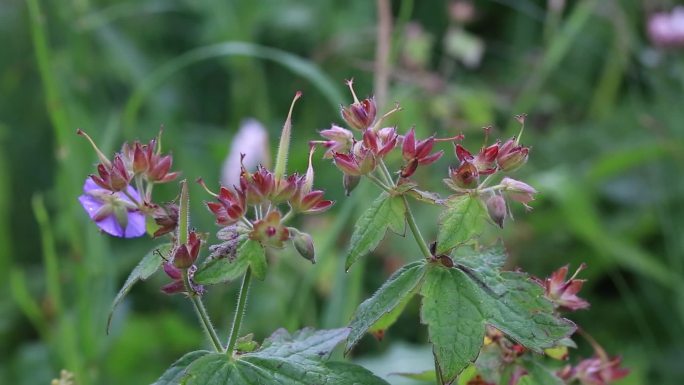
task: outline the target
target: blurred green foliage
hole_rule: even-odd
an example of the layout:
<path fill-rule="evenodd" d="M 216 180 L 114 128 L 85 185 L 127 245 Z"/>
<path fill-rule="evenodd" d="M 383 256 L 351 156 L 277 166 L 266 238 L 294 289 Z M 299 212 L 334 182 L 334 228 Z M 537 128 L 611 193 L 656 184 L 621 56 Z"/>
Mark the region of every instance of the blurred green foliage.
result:
<path fill-rule="evenodd" d="M 85 176 L 96 159 L 89 146 L 74 134 L 77 127 L 88 131 L 108 152 L 114 151 L 122 140 L 148 139 L 165 125 L 164 145 L 189 180 L 201 176 L 215 186 L 232 136 L 243 118 L 256 117 L 270 129 L 273 147 L 295 90 L 305 95 L 296 108 L 291 169 L 304 171 L 307 142 L 317 131 L 339 121 L 337 104 L 348 100 L 342 79 L 355 77 L 357 93 L 371 94 L 376 15 L 373 1 L 6 0 L 0 4 L 0 383 L 47 384 L 63 368 L 76 373 L 80 385 L 152 382 L 176 357 L 205 343 L 183 298 L 161 296 L 158 289 L 165 279 L 159 275 L 135 287 L 116 314 L 110 335 L 105 335 L 105 322 L 112 299 L 128 273 L 150 247 L 149 240 L 121 241 L 100 235 L 76 202 Z M 547 8 L 547 1 L 475 1 L 472 20 L 447 1 L 393 0 L 394 23 L 390 101 L 397 101 L 404 108 L 393 120 L 403 131 L 414 124 L 421 135 L 466 133 L 466 142 L 476 147 L 481 141 L 480 126 L 492 124 L 494 136 L 511 136 L 518 128 L 512 116 L 521 112 L 529 113 L 524 142 L 534 148 L 525 176 L 541 193 L 532 213 L 515 209 L 515 221 L 503 233 L 515 263 L 541 277 L 565 263 L 587 262 L 585 295 L 592 303 L 591 310 L 571 315 L 612 352 L 625 356 L 625 365 L 634 371 L 622 384 L 681 384 L 684 377 L 684 92 L 683 52 L 651 48 L 643 30 L 650 8 L 635 0 L 571 1 L 559 11 Z M 316 183 L 339 202 L 330 215 L 308 219 L 302 227 L 314 234 L 321 262 L 313 267 L 290 250 L 273 259 L 267 280 L 252 287 L 245 325 L 261 339 L 281 325 L 293 330 L 301 326 L 342 327 L 361 300 L 371 294 L 392 271 L 419 251 L 391 234 L 376 254 L 343 273 L 345 242 L 354 221 L 378 191 L 362 184 L 349 199 L 343 197 L 340 174 L 327 161 L 317 160 Z M 406 358 L 425 353 L 426 331 L 416 327 L 417 304 L 412 304 L 381 343 L 366 338 L 354 354 L 381 373 L 407 370 Z M 235 285 L 213 289 L 207 294 L 208 309 L 225 333 L 235 301 Z M 203 231 L 214 231 L 211 217 L 201 206 L 206 196 L 198 186 L 192 186 L 193 224 Z M 421 206 L 416 215 L 428 235 L 435 236 L 437 210 Z M 440 179 L 446 175 L 451 154 L 440 162 L 445 175 L 418 173 L 416 178 L 444 193 Z M 164 198 L 173 199 L 174 185 L 159 190 Z M 592 354 L 586 343 L 580 343 L 580 353 Z"/>

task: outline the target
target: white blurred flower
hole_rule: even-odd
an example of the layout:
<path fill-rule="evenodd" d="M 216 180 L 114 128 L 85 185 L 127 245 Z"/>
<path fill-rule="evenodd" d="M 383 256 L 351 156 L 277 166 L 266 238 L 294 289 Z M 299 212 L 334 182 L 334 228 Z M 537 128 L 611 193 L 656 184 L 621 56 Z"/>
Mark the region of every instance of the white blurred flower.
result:
<path fill-rule="evenodd" d="M 266 167 L 270 166 L 271 159 L 269 147 L 268 132 L 260 122 L 255 119 L 250 118 L 242 121 L 239 129 L 231 142 L 229 153 L 223 163 L 221 175 L 221 184 L 228 187 L 239 186 L 239 179 L 241 167 L 241 154 L 245 155 L 242 162 L 248 171 L 253 171 L 260 164 Z"/>
<path fill-rule="evenodd" d="M 652 44 L 662 47 L 684 47 L 684 6 L 677 6 L 670 13 L 665 12 L 655 13 L 650 15 L 648 20 L 647 31 Z"/>

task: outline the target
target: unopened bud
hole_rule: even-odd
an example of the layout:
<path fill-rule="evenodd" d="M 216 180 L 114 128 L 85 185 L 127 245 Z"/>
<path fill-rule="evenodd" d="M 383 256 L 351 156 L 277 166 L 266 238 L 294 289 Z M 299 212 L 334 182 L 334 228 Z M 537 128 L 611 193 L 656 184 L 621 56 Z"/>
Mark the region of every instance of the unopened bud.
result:
<path fill-rule="evenodd" d="M 486 202 L 486 206 L 490 217 L 499 227 L 503 228 L 503 224 L 505 219 L 507 215 L 507 210 L 506 203 L 504 199 L 501 195 L 492 195 Z"/>
<path fill-rule="evenodd" d="M 287 229 L 293 234 L 292 239 L 293 244 L 301 256 L 315 264 L 315 251 L 312 237 L 307 233 L 301 232 L 295 228 L 291 227 Z"/>
<path fill-rule="evenodd" d="M 359 176 L 351 175 L 347 174 L 343 174 L 343 186 L 345 193 L 346 196 L 350 196 L 351 192 L 356 188 L 360 181 L 361 177 Z"/>
<path fill-rule="evenodd" d="M 193 265 L 194 260 L 193 260 L 187 247 L 185 244 L 180 244 L 174 252 L 173 261 L 173 265 L 177 268 L 182 269 L 186 269 Z"/>

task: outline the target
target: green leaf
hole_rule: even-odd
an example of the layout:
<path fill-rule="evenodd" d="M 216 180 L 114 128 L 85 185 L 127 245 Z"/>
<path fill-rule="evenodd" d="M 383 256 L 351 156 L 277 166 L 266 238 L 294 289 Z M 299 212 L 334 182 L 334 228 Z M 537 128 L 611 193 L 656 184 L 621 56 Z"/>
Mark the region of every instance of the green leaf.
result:
<path fill-rule="evenodd" d="M 386 193 L 382 193 L 373 203 L 369 209 L 361 216 L 356 224 L 351 240 L 351 244 L 346 256 L 345 268 L 347 271 L 356 260 L 374 250 L 383 238 L 388 228 L 399 234 L 403 234 L 405 223 L 405 208 L 402 196 L 391 196 Z"/>
<path fill-rule="evenodd" d="M 108 334 L 113 314 L 116 308 L 123 300 L 128 293 L 137 282 L 142 280 L 144 281 L 157 271 L 162 264 L 163 260 L 161 256 L 168 256 L 173 245 L 169 243 L 156 247 L 146 254 L 138 264 L 131 272 L 120 290 L 117 294 L 112 303 L 108 317 L 106 329 Z"/>
<path fill-rule="evenodd" d="M 283 330 L 276 331 L 270 338 L 264 341 L 263 348 L 257 352 L 242 354 L 231 360 L 223 353 L 214 353 L 198 355 L 194 361 L 188 364 L 186 360 L 182 359 L 169 369 L 155 385 L 255 385 L 266 384 L 289 385 L 315 385 L 319 384 L 336 385 L 362 384 L 367 385 L 387 385 L 387 383 L 362 367 L 353 364 L 340 362 L 325 362 L 334 347 L 347 337 L 349 330 L 345 329 L 314 331 L 310 329 L 305 329 L 292 335 Z M 173 379 L 162 383 L 162 379 Z"/>
<path fill-rule="evenodd" d="M 418 289 L 426 271 L 426 261 L 418 261 L 409 264 L 396 271 L 376 292 L 372 297 L 364 301 L 357 309 L 349 325 L 351 331 L 347 340 L 346 351 L 350 350 L 364 335 L 368 331 L 372 332 L 386 329 L 393 324 L 407 303 Z"/>
<path fill-rule="evenodd" d="M 185 368 L 198 359 L 210 353 L 209 351 L 195 351 L 186 354 L 175 362 L 172 366 L 167 369 L 160 378 L 151 385 L 168 385 L 179 384 L 185 373 Z"/>
<path fill-rule="evenodd" d="M 478 196 L 464 195 L 449 200 L 446 204 L 447 208 L 440 216 L 440 224 L 437 242 L 437 254 L 448 253 L 451 249 L 472 239 L 476 236 L 481 233 L 486 222 L 487 214 L 486 208 Z"/>
<path fill-rule="evenodd" d="M 574 331 L 574 323 L 554 315 L 553 305 L 543 297 L 543 288 L 523 274 L 515 272 L 496 273 L 502 259 L 499 252 L 490 251 L 467 258 L 457 258 L 455 268 L 446 268 L 435 265 L 428 270 L 421 291 L 423 298 L 421 313 L 422 322 L 428 325 L 429 335 L 445 381 L 450 382 L 470 363 L 476 358 L 483 343 L 485 325 L 490 325 L 500 330 L 514 340 L 531 350 L 540 353 L 545 348 L 551 347 Z M 466 260 L 471 264 L 479 266 L 479 271 L 464 265 Z"/>
<path fill-rule="evenodd" d="M 485 315 L 481 313 L 480 304 L 482 297 L 479 287 L 460 271 L 455 269 L 433 268 L 428 272 L 420 293 L 423 297 L 421 312 L 421 322 L 428 325 L 428 330 L 434 353 L 440 365 L 442 376 L 448 384 L 470 363 L 474 361 L 482 345 L 485 331 Z"/>
<path fill-rule="evenodd" d="M 216 284 L 232 281 L 244 275 L 248 267 L 251 267 L 255 277 L 261 280 L 265 278 L 267 267 L 264 247 L 258 241 L 247 239 L 241 245 L 238 249 L 236 257 L 232 260 L 228 258 L 213 259 L 202 265 L 195 274 L 193 279 L 196 283 L 205 285 Z"/>

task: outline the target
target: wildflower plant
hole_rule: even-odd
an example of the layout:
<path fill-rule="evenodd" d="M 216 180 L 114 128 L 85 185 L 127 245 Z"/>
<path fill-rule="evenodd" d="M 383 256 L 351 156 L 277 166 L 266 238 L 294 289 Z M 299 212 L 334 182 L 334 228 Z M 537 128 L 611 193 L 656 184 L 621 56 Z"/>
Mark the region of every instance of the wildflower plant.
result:
<path fill-rule="evenodd" d="M 521 143 L 525 116 L 517 116 L 522 128 L 518 137 L 483 145 L 477 152 L 461 146 L 462 134 L 447 138 L 420 138 L 413 127 L 402 133 L 397 127 L 385 126 L 387 117 L 402 110 L 398 105 L 383 115 L 379 114 L 374 98 L 358 99 L 349 80 L 354 102 L 341 108 L 341 115 L 349 129 L 336 125 L 320 132 L 322 139 L 310 141 L 309 164 L 305 174 L 287 173 L 293 107 L 302 94 L 296 93 L 282 131 L 274 169 L 260 165 L 252 172 L 241 163 L 237 184 L 218 187 L 216 193 L 199 178 L 207 193 L 206 208 L 215 217 L 217 243 L 205 247 L 210 237 L 190 227 L 188 182 L 181 180 L 178 200 L 163 205 L 153 201 L 153 186 L 175 180 L 180 174 L 171 171 L 172 157 L 161 153 L 161 133 L 147 144 L 126 144 L 109 160 L 83 131 L 98 155 L 97 173 L 87 177 L 80 203 L 99 228 L 110 235 L 127 238 L 148 235 L 169 240 L 145 256 L 131 274 L 114 300 L 112 312 L 135 282 L 146 279 L 160 269 L 169 277 L 161 292 L 171 295 L 179 294 L 189 298 L 213 349 L 193 351 L 180 358 L 154 383 L 158 385 L 280 384 L 284 385 L 353 384 L 388 384 L 384 379 L 353 363 L 327 361 L 334 347 L 344 342 L 347 354 L 367 333 L 381 338 L 415 295 L 421 298 L 420 322 L 427 326 L 435 368 L 404 376 L 431 379 L 439 384 L 565 384 L 606 385 L 626 375 L 619 358 L 609 356 L 584 332 L 597 354 L 574 365 L 549 363 L 549 359 L 568 360 L 568 348 L 575 346 L 571 336 L 580 329 L 560 313 L 587 308 L 589 304 L 577 295 L 584 281 L 574 275 L 567 280 L 568 266 L 563 267 L 543 281 L 519 271 L 503 271 L 507 256 L 503 244 L 485 244 L 480 238 L 488 224 L 503 227 L 511 220 L 510 205 L 516 202 L 529 209 L 537 191 L 530 185 L 509 175 L 527 163 L 530 149 Z M 276 251 L 290 244 L 305 258 L 314 264 L 317 258 L 312 237 L 289 223 L 295 216 L 319 214 L 334 205 L 315 185 L 312 158 L 319 147 L 343 174 L 343 186 L 348 196 L 363 178 L 378 186 L 381 192 L 357 222 L 345 254 L 347 270 L 376 249 L 388 230 L 403 235 L 407 225 L 422 255 L 399 269 L 369 298 L 361 303 L 346 327 L 330 330 L 304 329 L 294 333 L 278 330 L 259 345 L 249 334 L 242 335 L 242 321 L 251 280 L 267 278 L 267 250 Z M 232 283 L 241 280 L 234 319 L 226 342 L 221 340 L 201 300 L 212 285 Z M 420 187 L 412 176 L 432 167 L 450 151 L 455 165 L 442 171 L 447 197 Z M 428 242 L 413 217 L 414 204 L 435 205 L 441 209 L 437 234 Z M 385 162 L 394 151 L 401 162 L 392 168 Z"/>

